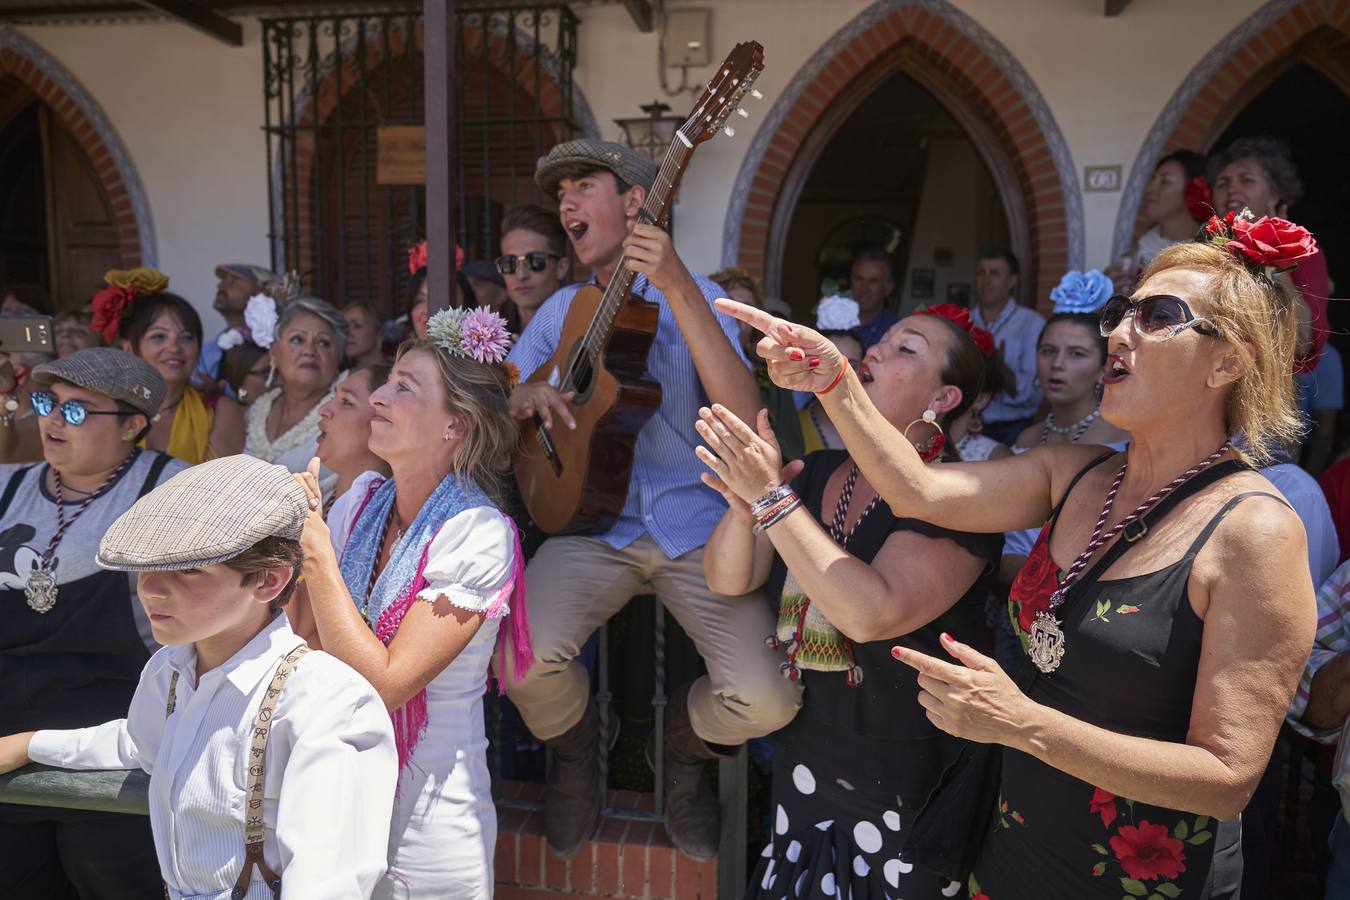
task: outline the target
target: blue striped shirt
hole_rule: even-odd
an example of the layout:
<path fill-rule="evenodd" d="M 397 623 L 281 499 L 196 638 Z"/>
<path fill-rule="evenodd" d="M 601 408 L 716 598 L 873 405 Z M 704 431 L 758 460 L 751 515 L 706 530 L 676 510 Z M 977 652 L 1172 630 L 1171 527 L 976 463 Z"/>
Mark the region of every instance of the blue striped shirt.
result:
<path fill-rule="evenodd" d="M 647 376 L 660 384 L 664 394 L 659 408 L 639 434 L 627 499 L 617 523 L 605 534 L 595 536 L 619 550 L 648 532 L 670 560 L 703 546 L 727 507 L 720 494 L 703 485 L 698 476 L 706 469 L 693 452 L 700 442 L 694 427 L 699 407 L 709 403 L 684 337 L 664 296 L 642 274 L 636 277 L 632 291 L 659 306 L 658 328 L 649 354 Z M 571 301 L 582 285 L 562 287 L 542 305 L 508 356 L 526 379 L 556 351 Z M 738 339 L 738 324 L 733 318 L 713 311 L 723 332 L 744 363 Z M 710 280 L 693 275 L 708 304 L 725 293 Z"/>

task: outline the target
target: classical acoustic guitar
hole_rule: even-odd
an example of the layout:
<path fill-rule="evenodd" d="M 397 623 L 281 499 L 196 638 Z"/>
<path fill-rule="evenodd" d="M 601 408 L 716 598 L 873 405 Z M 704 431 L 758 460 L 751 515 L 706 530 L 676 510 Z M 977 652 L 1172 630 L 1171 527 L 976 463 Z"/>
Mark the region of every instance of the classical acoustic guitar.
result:
<path fill-rule="evenodd" d="M 534 372 L 528 382 L 546 382 L 565 394 L 573 392 L 572 411 L 577 427 L 545 429 L 537 418 L 526 422 L 514 471 L 525 504 L 536 524 L 548 534 L 601 533 L 613 526 L 625 504 L 638 434 L 661 404 L 661 386 L 647 376 L 647 359 L 658 324 L 658 306 L 630 292 L 635 275 L 622 260 L 607 287 L 585 286 L 573 296 L 555 354 Z M 743 42 L 730 53 L 682 126 L 678 129 L 638 217 L 641 222 L 664 224 L 676 189 L 696 146 L 716 136 L 747 94 L 760 95 L 751 89 L 762 68 L 763 47 L 755 42 Z"/>

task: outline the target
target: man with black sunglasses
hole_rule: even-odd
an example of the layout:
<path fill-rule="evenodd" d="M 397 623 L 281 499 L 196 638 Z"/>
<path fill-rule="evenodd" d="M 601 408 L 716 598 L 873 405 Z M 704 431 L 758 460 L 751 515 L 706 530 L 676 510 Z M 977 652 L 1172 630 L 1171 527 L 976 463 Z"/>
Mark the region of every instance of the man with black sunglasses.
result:
<path fill-rule="evenodd" d="M 495 262 L 505 282 L 507 296 L 516 305 L 522 332 L 543 303 L 570 280 L 570 262 L 567 237 L 557 214 L 536 205 L 521 205 L 507 212 L 502 223 L 501 255 Z"/>

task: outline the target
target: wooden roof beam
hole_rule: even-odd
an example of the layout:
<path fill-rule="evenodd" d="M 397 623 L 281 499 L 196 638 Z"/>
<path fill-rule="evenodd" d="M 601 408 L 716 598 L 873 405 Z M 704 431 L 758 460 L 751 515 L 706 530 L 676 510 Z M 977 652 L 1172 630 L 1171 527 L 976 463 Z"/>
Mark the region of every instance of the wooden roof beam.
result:
<path fill-rule="evenodd" d="M 242 29 L 240 25 L 212 10 L 196 0 L 137 0 L 142 6 L 165 14 L 197 30 L 230 46 L 237 47 L 243 46 Z"/>

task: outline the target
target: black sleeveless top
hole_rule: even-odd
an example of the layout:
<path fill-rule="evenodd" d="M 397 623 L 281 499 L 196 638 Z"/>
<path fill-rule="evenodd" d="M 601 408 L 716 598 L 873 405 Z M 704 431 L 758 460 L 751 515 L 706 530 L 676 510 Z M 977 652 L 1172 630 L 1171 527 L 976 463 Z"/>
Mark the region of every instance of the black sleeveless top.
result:
<path fill-rule="evenodd" d="M 1213 900 L 1236 897 L 1241 881 L 1240 824 L 1144 804 L 1112 795 L 1017 750 L 1004 748 L 1000 794 L 987 839 L 968 886 L 970 896 L 998 900 L 1021 898 L 1163 897 L 1169 900 Z M 1232 497 L 1200 532 L 1181 559 L 1155 572 L 1115 579 L 1092 578 L 1106 566 L 1090 570 L 1059 611 L 1067 649 L 1058 670 L 1035 679 L 1027 692 L 1034 701 L 1110 731 L 1183 744 L 1188 732 L 1204 628 L 1188 599 L 1188 581 L 1194 560 L 1223 518 L 1248 496 L 1279 496 L 1253 491 Z M 1009 612 L 1025 652 L 1031 622 L 1063 577 L 1049 554 L 1049 538 L 1067 497 L 1082 476 L 1110 455 L 1098 459 L 1076 475 L 1040 535 L 1010 591 Z M 1244 467 L 1238 463 L 1220 463 L 1222 476 Z"/>

